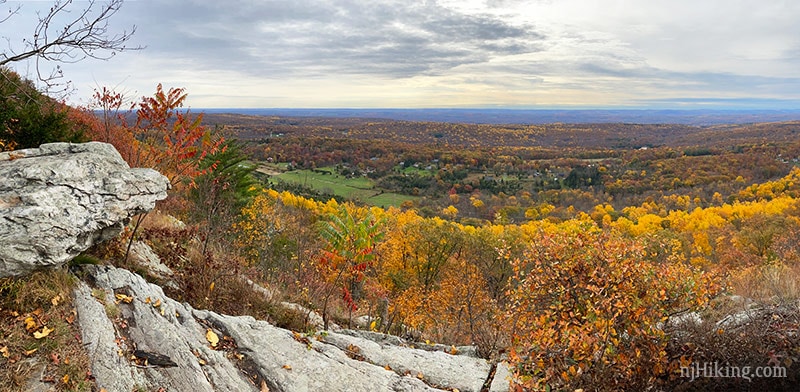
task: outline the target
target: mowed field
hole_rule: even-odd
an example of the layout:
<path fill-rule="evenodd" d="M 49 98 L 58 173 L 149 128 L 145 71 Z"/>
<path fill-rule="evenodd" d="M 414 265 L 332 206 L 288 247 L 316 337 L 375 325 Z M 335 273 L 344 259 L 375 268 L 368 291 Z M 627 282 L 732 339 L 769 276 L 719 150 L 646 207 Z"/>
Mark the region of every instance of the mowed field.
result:
<path fill-rule="evenodd" d="M 325 167 L 313 170 L 300 170 L 280 171 L 280 166 L 262 166 L 261 172 L 270 175 L 270 179 L 297 184 L 323 192 L 330 193 L 348 200 L 356 201 L 385 208 L 391 206 L 399 207 L 403 202 L 417 199 L 417 197 L 395 193 L 387 192 L 375 186 L 373 181 L 365 177 L 358 177 L 348 178 L 338 174 L 330 167 Z"/>

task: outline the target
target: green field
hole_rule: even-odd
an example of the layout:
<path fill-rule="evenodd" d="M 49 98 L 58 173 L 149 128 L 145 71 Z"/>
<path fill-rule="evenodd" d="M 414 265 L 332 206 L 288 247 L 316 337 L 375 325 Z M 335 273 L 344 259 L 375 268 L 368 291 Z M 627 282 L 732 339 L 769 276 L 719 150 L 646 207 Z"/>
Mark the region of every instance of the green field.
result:
<path fill-rule="evenodd" d="M 367 202 L 372 205 L 384 207 L 392 206 L 399 207 L 403 202 L 408 201 L 416 201 L 419 197 L 414 196 L 395 193 L 382 193 L 369 198 Z"/>
<path fill-rule="evenodd" d="M 343 198 L 382 207 L 399 206 L 405 201 L 418 199 L 414 196 L 384 192 L 380 188 L 376 188 L 374 182 L 368 178 L 364 177 L 346 178 L 335 173 L 333 168 L 326 167 L 313 170 L 300 170 L 286 171 L 270 177 L 286 182 L 294 183 L 339 196 Z"/>

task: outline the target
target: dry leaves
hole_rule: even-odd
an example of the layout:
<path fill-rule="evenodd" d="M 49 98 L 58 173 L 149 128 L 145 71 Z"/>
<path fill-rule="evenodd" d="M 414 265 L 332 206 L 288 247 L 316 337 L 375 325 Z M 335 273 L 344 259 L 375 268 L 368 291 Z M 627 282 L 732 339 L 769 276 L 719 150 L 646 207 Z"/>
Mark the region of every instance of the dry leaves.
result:
<path fill-rule="evenodd" d="M 41 331 L 37 331 L 33 333 L 34 338 L 37 339 L 41 339 L 46 337 L 54 330 L 46 326 L 44 326 Z"/>
<path fill-rule="evenodd" d="M 118 303 L 123 302 L 127 304 L 129 304 L 133 301 L 133 297 L 121 293 L 117 293 L 116 295 L 115 293 L 116 302 Z"/>
<path fill-rule="evenodd" d="M 216 348 L 218 345 L 219 341 L 219 337 L 213 330 L 209 328 L 206 333 L 206 338 L 207 340 L 210 344 L 212 348 Z"/>

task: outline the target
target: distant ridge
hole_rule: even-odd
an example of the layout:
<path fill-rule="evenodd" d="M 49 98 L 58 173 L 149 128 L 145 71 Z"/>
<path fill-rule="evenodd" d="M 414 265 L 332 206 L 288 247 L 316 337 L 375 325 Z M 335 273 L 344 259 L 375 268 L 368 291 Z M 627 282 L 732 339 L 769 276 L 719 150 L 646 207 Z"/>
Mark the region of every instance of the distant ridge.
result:
<path fill-rule="evenodd" d="M 607 123 L 672 124 L 700 125 L 735 124 L 800 120 L 800 110 L 656 110 L 652 109 L 636 110 L 534 110 L 512 109 L 331 109 L 274 108 L 253 109 L 216 108 L 212 109 L 192 109 L 197 112 L 220 113 L 234 113 L 247 115 L 297 117 L 369 118 L 379 119 L 486 124 L 536 124 L 559 123 Z"/>

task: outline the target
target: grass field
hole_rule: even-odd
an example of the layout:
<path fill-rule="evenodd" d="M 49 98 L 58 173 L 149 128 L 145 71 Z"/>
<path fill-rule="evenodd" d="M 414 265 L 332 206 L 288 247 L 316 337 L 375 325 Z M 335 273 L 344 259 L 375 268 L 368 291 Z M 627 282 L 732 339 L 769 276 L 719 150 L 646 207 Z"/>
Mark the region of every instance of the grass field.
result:
<path fill-rule="evenodd" d="M 333 168 L 322 168 L 315 170 L 301 170 L 287 171 L 271 177 L 286 182 L 299 184 L 325 192 L 331 193 L 346 199 L 358 201 L 372 205 L 384 207 L 399 206 L 405 201 L 418 199 L 418 197 L 393 193 L 383 193 L 380 188 L 376 188 L 373 181 L 365 177 L 346 178 L 333 172 Z"/>
<path fill-rule="evenodd" d="M 382 193 L 384 194 L 379 194 L 367 199 L 367 203 L 377 206 L 384 207 L 392 206 L 399 207 L 403 202 L 408 201 L 414 201 L 419 198 L 415 196 L 406 195 L 395 193 Z"/>

